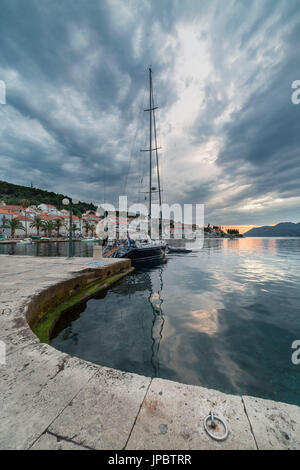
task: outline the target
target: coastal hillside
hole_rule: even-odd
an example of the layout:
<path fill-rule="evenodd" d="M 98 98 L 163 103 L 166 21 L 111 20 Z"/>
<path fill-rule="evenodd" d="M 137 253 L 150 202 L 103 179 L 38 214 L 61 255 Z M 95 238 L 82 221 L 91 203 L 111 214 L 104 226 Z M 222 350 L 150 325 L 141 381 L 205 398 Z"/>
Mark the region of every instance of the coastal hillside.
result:
<path fill-rule="evenodd" d="M 60 210 L 64 208 L 62 201 L 67 196 L 62 194 L 58 194 L 54 192 L 50 192 L 42 189 L 13 184 L 4 181 L 0 181 L 0 202 L 3 201 L 7 204 L 14 205 L 23 205 L 24 201 L 27 201 L 29 205 L 49 204 L 53 205 Z M 75 215 L 77 212 L 84 213 L 89 210 L 94 212 L 97 208 L 92 203 L 80 202 L 74 208 Z"/>
<path fill-rule="evenodd" d="M 300 223 L 285 222 L 287 223 L 280 223 L 274 226 L 265 226 L 254 228 L 245 233 L 244 232 L 244 237 L 300 237 Z"/>

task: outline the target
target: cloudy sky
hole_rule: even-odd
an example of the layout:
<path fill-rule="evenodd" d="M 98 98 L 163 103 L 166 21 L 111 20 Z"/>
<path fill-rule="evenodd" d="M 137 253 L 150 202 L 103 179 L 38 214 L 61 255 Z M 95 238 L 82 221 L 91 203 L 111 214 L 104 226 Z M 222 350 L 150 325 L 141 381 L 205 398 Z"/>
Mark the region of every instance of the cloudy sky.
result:
<path fill-rule="evenodd" d="M 300 78 L 300 3 L 296 0 L 142 0 L 1 0 L 0 23 L 0 79 L 6 83 L 6 104 L 0 106 L 0 179 L 64 193 L 88 202 L 115 202 L 119 194 L 127 193 L 131 201 L 144 200 L 147 181 L 147 154 L 139 151 L 147 145 L 147 113 L 142 110 L 147 106 L 148 66 L 153 68 L 155 102 L 157 106 L 158 144 L 163 147 L 160 154 L 165 203 L 205 203 L 206 222 L 225 224 L 264 224 L 290 220 L 300 222 L 300 107 L 291 103 L 292 82 Z"/>

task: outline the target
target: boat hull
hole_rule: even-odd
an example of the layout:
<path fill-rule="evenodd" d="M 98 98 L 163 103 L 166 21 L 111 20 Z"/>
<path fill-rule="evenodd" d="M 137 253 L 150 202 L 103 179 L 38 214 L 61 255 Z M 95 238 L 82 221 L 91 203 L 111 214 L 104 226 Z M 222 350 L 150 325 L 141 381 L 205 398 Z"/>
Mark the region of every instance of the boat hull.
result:
<path fill-rule="evenodd" d="M 131 249 L 127 256 L 123 257 L 127 257 L 136 262 L 145 261 L 150 261 L 158 259 L 163 259 L 164 255 L 164 254 L 163 250 L 159 247 L 149 247 L 145 248 L 135 248 Z"/>
<path fill-rule="evenodd" d="M 169 246 L 168 249 L 168 253 L 190 253 L 193 251 L 190 249 L 188 249 L 180 247 L 173 247 Z"/>
<path fill-rule="evenodd" d="M 114 250 L 110 250 L 102 255 L 105 257 L 120 258 L 124 258 L 131 259 L 133 263 L 140 263 L 157 260 L 163 260 L 165 257 L 165 251 L 159 246 L 152 246 L 148 247 L 134 247 L 123 249 L 125 248 L 118 248 Z"/>

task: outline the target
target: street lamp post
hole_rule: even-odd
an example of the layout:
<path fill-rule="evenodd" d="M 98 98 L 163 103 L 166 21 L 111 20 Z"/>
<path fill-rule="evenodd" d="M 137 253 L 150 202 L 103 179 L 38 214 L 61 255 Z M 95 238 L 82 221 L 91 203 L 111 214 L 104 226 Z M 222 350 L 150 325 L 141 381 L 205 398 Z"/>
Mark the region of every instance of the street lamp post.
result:
<path fill-rule="evenodd" d="M 72 199 L 70 199 L 69 218 L 69 254 L 68 258 L 71 258 L 73 255 L 73 239 L 72 226 L 73 222 L 72 217 Z"/>
<path fill-rule="evenodd" d="M 72 228 L 73 220 L 72 207 L 73 203 L 76 204 L 79 202 L 71 199 L 72 198 L 64 198 L 62 202 L 64 206 L 65 205 L 69 205 L 69 252 L 68 259 L 73 257 L 73 242 L 72 238 L 73 238 Z"/>
<path fill-rule="evenodd" d="M 69 207 L 69 251 L 68 258 L 72 258 L 73 254 L 72 233 L 72 199 L 70 198 L 64 198 L 62 202 L 64 205 L 68 205 Z"/>

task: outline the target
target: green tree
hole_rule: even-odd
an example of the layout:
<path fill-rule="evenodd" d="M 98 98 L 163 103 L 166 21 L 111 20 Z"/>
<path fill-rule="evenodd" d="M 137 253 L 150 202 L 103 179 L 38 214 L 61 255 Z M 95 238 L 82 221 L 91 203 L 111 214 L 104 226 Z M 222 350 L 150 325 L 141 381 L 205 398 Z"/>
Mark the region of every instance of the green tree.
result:
<path fill-rule="evenodd" d="M 16 229 L 17 230 L 24 230 L 25 232 L 25 229 L 23 225 L 20 221 L 15 218 L 13 218 L 13 219 L 5 221 L 5 226 L 2 227 L 5 228 L 9 228 L 11 231 L 11 238 L 14 238 Z"/>
<path fill-rule="evenodd" d="M 52 232 L 55 228 L 55 226 L 52 220 L 47 220 L 49 221 L 43 221 L 42 228 L 42 229 L 47 236 L 50 237 L 51 237 Z"/>
<path fill-rule="evenodd" d="M 78 216 L 80 224 L 80 233 L 82 233 L 82 213 L 78 213 Z"/>
<path fill-rule="evenodd" d="M 25 216 L 25 234 L 26 238 L 28 234 L 27 231 L 27 214 L 26 209 L 29 207 L 30 203 L 27 199 L 21 199 L 20 204 L 25 210 L 24 212 Z"/>
<path fill-rule="evenodd" d="M 239 235 L 239 230 L 237 229 L 228 229 L 227 232 L 229 235 Z"/>
<path fill-rule="evenodd" d="M 57 233 L 57 237 L 59 237 L 59 233 L 61 228 L 65 226 L 65 225 L 62 220 L 58 218 L 59 219 L 55 219 L 53 224 L 54 228 L 54 231 L 55 229 Z"/>
<path fill-rule="evenodd" d="M 21 199 L 20 201 L 20 205 L 24 208 L 28 208 L 30 204 L 30 202 L 26 199 Z"/>
<path fill-rule="evenodd" d="M 0 227 L 1 228 L 3 229 L 8 228 L 7 220 L 5 215 L 3 215 L 2 220 L 2 225 Z M 3 233 L 4 235 L 4 232 Z"/>
<path fill-rule="evenodd" d="M 76 223 L 73 223 L 72 226 L 72 232 L 75 233 L 76 233 L 76 231 L 80 230 L 78 226 L 77 227 Z"/>
<path fill-rule="evenodd" d="M 30 225 L 31 228 L 35 228 L 37 231 L 37 236 L 39 236 L 40 229 L 43 227 L 43 220 L 38 216 L 36 216 L 33 221 Z"/>
<path fill-rule="evenodd" d="M 90 223 L 86 221 L 84 224 L 84 229 L 87 236 L 89 231 L 91 227 L 91 225 L 89 224 Z"/>
<path fill-rule="evenodd" d="M 93 238 L 95 230 L 95 225 L 91 224 L 90 226 L 90 230 Z"/>

